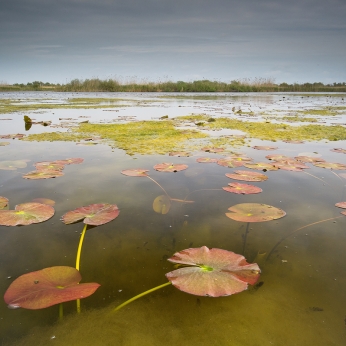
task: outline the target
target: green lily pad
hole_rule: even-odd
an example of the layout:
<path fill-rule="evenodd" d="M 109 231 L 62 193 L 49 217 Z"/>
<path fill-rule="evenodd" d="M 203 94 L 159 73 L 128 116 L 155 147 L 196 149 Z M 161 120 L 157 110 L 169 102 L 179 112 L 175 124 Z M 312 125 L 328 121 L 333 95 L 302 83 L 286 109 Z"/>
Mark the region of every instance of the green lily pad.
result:
<path fill-rule="evenodd" d="M 13 161 L 1 161 L 0 164 L 0 170 L 16 170 L 19 168 L 23 168 L 27 167 L 27 162 L 31 160 L 15 160 Z"/>
<path fill-rule="evenodd" d="M 163 163 L 162 163 L 154 166 L 154 169 L 161 172 L 176 172 L 184 170 L 188 168 L 188 166 L 184 164 Z"/>
<path fill-rule="evenodd" d="M 65 174 L 60 171 L 52 170 L 40 170 L 36 171 L 32 171 L 25 174 L 23 176 L 24 179 L 36 180 L 41 179 L 46 179 L 60 177 L 64 175 Z"/>
<path fill-rule="evenodd" d="M 8 205 L 9 200 L 7 198 L 0 196 L 0 210 L 6 208 Z"/>
<path fill-rule="evenodd" d="M 226 216 L 232 219 L 237 221 L 250 222 L 261 222 L 268 221 L 281 218 L 286 215 L 286 212 L 279 208 L 274 207 L 269 205 L 257 203 L 244 203 L 238 204 L 233 206 L 227 209 L 232 213 L 226 213 Z"/>
<path fill-rule="evenodd" d="M 339 163 L 323 162 L 317 162 L 312 164 L 315 165 L 313 166 L 324 168 L 335 170 L 346 170 L 346 165 L 344 164 Z"/>
<path fill-rule="evenodd" d="M 167 279 L 177 288 L 180 290 L 194 295 L 216 297 L 227 296 L 247 290 L 248 284 L 254 285 L 260 277 L 260 269 L 256 263 L 249 264 L 243 256 L 230 251 L 214 248 L 210 249 L 205 246 L 199 248 L 191 248 L 175 253 L 168 261 L 179 264 L 188 265 L 188 267 L 180 268 L 166 274 Z"/>
<path fill-rule="evenodd" d="M 81 280 L 81 276 L 78 270 L 74 268 L 65 266 L 56 266 L 25 274 L 13 281 L 5 293 L 4 299 L 10 308 L 23 308 L 35 310 L 45 308 L 64 302 L 85 298 L 93 294 L 100 285 L 97 283 L 79 283 Z"/>
<path fill-rule="evenodd" d="M 171 206 L 171 202 L 169 198 L 165 195 L 161 195 L 157 197 L 156 197 L 153 203 L 153 209 L 156 213 L 163 214 L 167 214 L 169 211 Z"/>
<path fill-rule="evenodd" d="M 236 183 L 231 183 L 227 184 L 230 186 L 226 187 L 223 187 L 223 191 L 224 190 L 228 192 L 239 194 L 255 194 L 259 193 L 263 191 L 262 189 L 254 185 L 237 183 L 235 182 Z"/>
<path fill-rule="evenodd" d="M 17 205 L 14 210 L 0 210 L 0 225 L 7 226 L 29 225 L 35 223 L 40 223 L 45 221 L 51 218 L 55 214 L 54 208 L 48 205 L 32 202 Z"/>
<path fill-rule="evenodd" d="M 279 169 L 272 164 L 268 163 L 259 162 L 257 163 L 244 163 L 244 166 L 248 168 L 253 169 L 267 171 L 272 171 L 277 170 Z"/>
<path fill-rule="evenodd" d="M 128 169 L 130 170 L 125 170 L 121 171 L 121 173 L 127 176 L 142 177 L 146 177 L 149 170 L 141 169 Z"/>
<path fill-rule="evenodd" d="M 206 157 L 200 157 L 202 158 L 198 158 L 196 161 L 200 163 L 216 163 L 218 160 L 214 158 Z"/>
<path fill-rule="evenodd" d="M 229 178 L 237 180 L 248 181 L 254 181 L 258 182 L 267 180 L 268 178 L 267 176 L 261 173 L 249 171 L 237 170 L 238 171 L 234 171 L 234 173 L 226 173 L 225 175 Z"/>
<path fill-rule="evenodd" d="M 110 222 L 118 216 L 120 212 L 116 204 L 110 204 L 104 203 L 106 204 L 93 204 L 86 206 L 84 206 L 68 212 L 63 215 L 61 220 L 66 224 L 69 224 L 77 222 L 81 220 L 86 224 L 91 225 L 98 226 Z"/>

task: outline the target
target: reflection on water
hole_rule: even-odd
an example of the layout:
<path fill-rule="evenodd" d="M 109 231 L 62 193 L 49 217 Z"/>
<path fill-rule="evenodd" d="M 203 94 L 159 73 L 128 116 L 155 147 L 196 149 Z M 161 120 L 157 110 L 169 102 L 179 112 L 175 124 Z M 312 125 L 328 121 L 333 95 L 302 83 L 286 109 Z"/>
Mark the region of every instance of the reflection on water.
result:
<path fill-rule="evenodd" d="M 0 170 L 0 195 L 9 198 L 11 210 L 16 205 L 37 198 L 48 198 L 56 201 L 54 217 L 43 223 L 20 227 L 0 227 L 0 290 L 3 294 L 13 280 L 22 274 L 48 267 L 61 265 L 74 266 L 78 243 L 83 224 L 64 225 L 60 220 L 63 214 L 80 206 L 96 203 L 116 203 L 121 211 L 118 218 L 104 225 L 88 229 L 84 242 L 81 260 L 82 282 L 99 282 L 101 286 L 96 293 L 82 301 L 82 315 L 75 314 L 75 302 L 64 303 L 65 319 L 58 323 L 58 305 L 42 310 L 8 309 L 5 303 L 0 304 L 1 341 L 3 345 L 46 345 L 52 342 L 58 345 L 240 345 L 343 345 L 346 340 L 346 299 L 345 295 L 346 275 L 346 218 L 334 204 L 346 200 L 344 171 L 333 171 L 312 166 L 305 172 L 273 171 L 264 173 L 269 177 L 266 182 L 252 183 L 262 188 L 264 192 L 254 195 L 236 195 L 222 190 L 231 180 L 224 175 L 234 170 L 214 164 L 197 163 L 196 158 L 206 156 L 221 158 L 221 154 L 197 153 L 192 157 L 144 156 L 127 156 L 124 152 L 101 145 L 89 147 L 77 146 L 73 143 L 32 143 L 9 140 L 11 144 L 0 149 L 0 160 L 30 160 L 27 167 L 11 171 Z M 191 247 L 209 246 L 242 253 L 246 223 L 231 220 L 225 216 L 228 208 L 239 203 L 264 203 L 283 209 L 287 214 L 283 219 L 251 224 L 244 255 L 249 262 L 257 260 L 262 270 L 259 284 L 231 297 L 213 298 L 192 296 L 170 286 L 136 301 L 114 314 L 108 313 L 118 304 L 141 292 L 166 282 L 165 274 L 175 268 L 166 260 L 176 252 Z M 329 151 L 335 147 L 346 147 L 346 142 L 290 144 L 276 141 L 277 151 L 266 152 L 244 147 L 240 151 L 257 162 L 263 162 L 268 154 L 281 154 L 291 156 L 316 152 L 327 161 L 345 163 L 345 155 Z M 43 180 L 24 180 L 21 175 L 33 170 L 33 164 L 39 161 L 64 159 L 71 157 L 85 158 L 83 164 L 66 166 L 63 177 Z M 135 168 L 148 169 L 150 177 L 156 180 L 172 198 L 194 200 L 193 204 L 173 203 L 168 213 L 164 215 L 153 212 L 153 200 L 163 193 L 159 186 L 146 178 L 123 176 L 121 170 Z M 188 170 L 175 173 L 156 172 L 152 166 L 163 162 L 188 164 Z M 313 223 L 283 240 L 267 261 L 264 254 L 268 254 L 277 242 L 294 230 Z M 254 145 L 273 145 L 269 142 L 253 141 Z"/>

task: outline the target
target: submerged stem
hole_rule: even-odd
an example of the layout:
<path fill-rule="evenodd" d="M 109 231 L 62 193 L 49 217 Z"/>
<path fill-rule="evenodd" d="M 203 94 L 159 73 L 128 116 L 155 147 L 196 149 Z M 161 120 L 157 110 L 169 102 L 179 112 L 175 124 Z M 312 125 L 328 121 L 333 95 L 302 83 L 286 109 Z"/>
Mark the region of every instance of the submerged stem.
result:
<path fill-rule="evenodd" d="M 142 297 L 143 296 L 148 294 L 154 291 L 162 288 L 171 284 L 171 282 L 169 281 L 166 283 L 161 285 L 146 291 L 126 301 L 120 305 L 116 307 L 113 311 L 117 311 L 123 307 L 127 305 L 135 300 L 136 300 Z"/>
<path fill-rule="evenodd" d="M 149 175 L 145 176 L 151 180 L 160 187 L 169 199 L 171 199 L 170 197 L 164 188 L 155 180 L 149 176 L 147 176 Z"/>
<path fill-rule="evenodd" d="M 80 261 L 81 253 L 83 242 L 87 228 L 87 224 L 85 224 L 85 225 L 82 232 L 79 243 L 77 252 L 76 261 L 76 268 L 79 272 L 80 268 Z M 77 309 L 77 313 L 80 313 L 80 299 L 77 299 L 76 301 Z"/>
<path fill-rule="evenodd" d="M 59 320 L 62 320 L 63 318 L 63 305 L 61 302 L 59 305 Z"/>
<path fill-rule="evenodd" d="M 244 237 L 243 248 L 243 256 L 245 256 L 245 252 L 246 246 L 247 236 L 249 232 L 249 228 L 250 222 L 248 222 L 247 225 Z"/>

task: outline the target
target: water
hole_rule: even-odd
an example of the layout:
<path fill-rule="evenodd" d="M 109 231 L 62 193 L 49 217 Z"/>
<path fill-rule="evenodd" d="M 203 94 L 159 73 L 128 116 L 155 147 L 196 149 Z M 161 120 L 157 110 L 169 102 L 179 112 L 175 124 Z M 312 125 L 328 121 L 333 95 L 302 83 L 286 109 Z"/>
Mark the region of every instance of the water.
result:
<path fill-rule="evenodd" d="M 120 216 L 109 223 L 87 230 L 81 257 L 82 282 L 96 282 L 102 285 L 92 296 L 82 300 L 82 314 L 77 316 L 75 302 L 64 303 L 64 320 L 58 323 L 58 305 L 40 310 L 8 309 L 5 303 L 0 304 L 0 320 L 1 340 L 3 345 L 45 345 L 52 343 L 59 345 L 174 345 L 344 345 L 346 340 L 346 300 L 344 288 L 346 284 L 346 247 L 345 218 L 334 204 L 345 200 L 345 171 L 332 171 L 310 165 L 306 172 L 273 171 L 265 173 L 269 180 L 253 184 L 262 188 L 264 192 L 254 195 L 236 195 L 221 190 L 231 181 L 224 174 L 235 170 L 214 164 L 196 163 L 196 157 L 223 158 L 222 154 L 212 154 L 196 151 L 192 157 L 172 157 L 167 155 L 131 156 L 120 150 L 103 145 L 87 147 L 69 143 L 40 143 L 3 139 L 11 144 L 0 148 L 0 161 L 29 159 L 28 167 L 10 171 L 0 170 L 0 195 L 10 199 L 10 208 L 38 197 L 55 200 L 55 215 L 46 222 L 20 227 L 0 227 L 0 291 L 4 294 L 11 282 L 22 274 L 52 266 L 74 266 L 79 238 L 84 224 L 65 225 L 59 220 L 63 214 L 78 207 L 96 203 L 118 204 Z M 281 219 L 250 224 L 244 255 L 249 262 L 257 261 L 262 271 L 258 285 L 238 294 L 227 297 L 214 298 L 193 296 L 169 286 L 132 303 L 117 313 L 109 313 L 114 307 L 135 295 L 166 282 L 165 273 L 174 270 L 174 266 L 166 260 L 176 252 L 191 247 L 219 248 L 242 254 L 246 222 L 233 221 L 225 216 L 228 208 L 239 203 L 264 203 L 284 210 L 287 214 Z M 301 96 L 290 96 L 288 101 L 282 101 L 283 95 L 273 94 L 237 95 L 203 99 L 173 99 L 154 94 L 121 94 L 122 98 L 131 99 L 133 104 L 113 112 L 98 110 L 51 110 L 27 115 L 38 118 L 53 119 L 58 125 L 60 115 L 77 119 L 81 115 L 91 115 L 90 121 L 110 121 L 118 115 L 131 115 L 140 120 L 166 115 L 170 117 L 202 112 L 215 116 L 230 112 L 233 107 L 244 107 L 244 102 L 269 109 L 294 107 L 298 109 Z M 346 154 L 331 152 L 332 147 L 346 148 L 346 142 L 318 142 L 298 144 L 253 140 L 250 147 L 236 149 L 257 162 L 269 161 L 264 157 L 269 154 L 281 154 L 294 157 L 299 154 L 319 155 L 327 161 L 346 164 Z M 21 175 L 35 169 L 33 164 L 40 161 L 65 159 L 70 157 L 84 157 L 83 164 L 66 166 L 63 177 L 43 180 L 25 180 Z M 149 179 L 124 176 L 120 171 L 135 168 L 148 169 L 150 177 L 156 180 L 172 198 L 194 200 L 193 205 L 174 202 L 166 215 L 153 212 L 153 200 L 164 192 Z M 25 132 L 21 113 L 0 115 L 14 120 L 1 121 L 0 134 Z M 26 93 L 22 94 L 2 94 L 2 98 L 38 99 L 60 100 L 76 95 Z M 155 172 L 153 165 L 163 162 L 187 164 L 189 169 L 176 173 Z M 303 107 L 320 107 L 329 103 L 342 105 L 342 98 L 308 97 Z M 284 240 L 266 261 L 261 254 L 270 252 L 276 243 L 295 230 L 309 224 Z M 274 151 L 254 150 L 252 145 L 273 145 L 279 148 Z M 33 125 L 29 133 L 52 130 L 48 127 Z M 144 99 L 148 107 L 135 106 Z M 341 113 L 339 122 L 346 121 Z M 82 97 L 97 97 L 85 93 Z M 115 97 L 106 93 L 102 97 Z"/>

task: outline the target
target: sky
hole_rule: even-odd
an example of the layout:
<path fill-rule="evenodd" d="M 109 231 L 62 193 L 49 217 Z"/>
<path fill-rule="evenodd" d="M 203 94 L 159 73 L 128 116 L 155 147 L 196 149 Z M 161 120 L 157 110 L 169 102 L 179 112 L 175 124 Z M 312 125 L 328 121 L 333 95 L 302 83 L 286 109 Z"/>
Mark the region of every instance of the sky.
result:
<path fill-rule="evenodd" d="M 0 84 L 27 83 L 35 80 L 53 83 L 65 83 L 77 78 L 82 80 L 91 78 L 114 79 L 125 83 L 130 82 L 189 81 L 205 79 L 227 82 L 237 80 L 261 78 L 272 80 L 277 83 L 334 82 L 346 82 L 346 0 L 140 0 L 0 0 Z"/>

